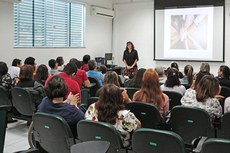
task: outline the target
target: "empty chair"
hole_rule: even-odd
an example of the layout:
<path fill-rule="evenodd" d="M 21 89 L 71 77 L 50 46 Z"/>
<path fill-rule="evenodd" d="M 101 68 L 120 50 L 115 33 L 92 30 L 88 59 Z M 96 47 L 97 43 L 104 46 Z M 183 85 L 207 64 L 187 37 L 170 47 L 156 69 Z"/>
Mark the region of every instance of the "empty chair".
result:
<path fill-rule="evenodd" d="M 218 137 L 226 139 L 230 139 L 230 112 L 226 113 L 225 113 L 222 118 L 221 126 L 221 130 L 220 131 L 221 135 L 218 136 Z"/>
<path fill-rule="evenodd" d="M 106 141 L 110 142 L 110 146 L 108 152 L 109 153 L 126 153 L 126 149 L 123 146 L 121 138 L 118 132 L 113 125 L 106 123 L 97 121 L 85 120 L 80 120 L 77 126 L 78 136 L 78 138 L 81 142 L 98 140 L 99 141 Z"/>
<path fill-rule="evenodd" d="M 191 145 L 192 141 L 196 138 L 200 136 L 210 137 L 214 137 L 214 134 L 210 117 L 207 111 L 204 110 L 199 108 L 195 108 L 182 106 L 177 106 L 172 109 L 170 119 L 170 123 L 173 131 L 180 135 L 186 144 Z"/>
<path fill-rule="evenodd" d="M 126 108 L 132 112 L 136 117 L 136 118 L 140 120 L 142 127 L 147 128 L 159 128 L 161 123 L 162 119 L 158 110 L 153 104 L 150 104 L 142 102 L 131 102 L 126 105 Z"/>
<path fill-rule="evenodd" d="M 9 89 L 5 88 L 7 87 L 1 86 L 0 87 L 0 106 L 3 105 L 11 105 L 10 99 L 9 96 Z"/>
<path fill-rule="evenodd" d="M 73 135 L 69 126 L 67 122 L 61 117 L 57 115 L 38 112 L 33 116 L 33 134 L 35 139 L 44 150 L 50 153 L 70 153 L 70 148 L 75 142 Z"/>
<path fill-rule="evenodd" d="M 125 88 L 130 99 L 133 99 L 133 96 L 135 92 L 139 90 L 139 88 L 127 87 Z"/>
<path fill-rule="evenodd" d="M 201 153 L 229 153 L 230 151 L 230 140 L 221 139 L 215 138 L 211 138 L 213 139 L 209 139 L 204 142 L 202 146 Z"/>
<path fill-rule="evenodd" d="M 10 108 L 7 106 L 2 106 L 4 105 L 0 106 L 0 152 L 4 153 L 3 152 L 4 148 L 5 137 L 7 122 L 7 110 Z"/>
<path fill-rule="evenodd" d="M 169 98 L 169 110 L 170 110 L 175 106 L 181 105 L 180 99 L 181 101 L 182 95 L 180 93 L 172 91 L 163 91 Z"/>
<path fill-rule="evenodd" d="M 34 113 L 36 111 L 35 104 L 32 93 L 24 88 L 14 87 L 11 92 L 12 92 L 12 101 L 13 105 L 20 114 L 19 116 L 17 113 L 16 117 L 14 114 L 14 117 L 26 120 L 31 120 Z"/>
<path fill-rule="evenodd" d="M 165 131 L 161 130 L 149 129 L 141 128 L 143 129 L 138 129 L 138 130 L 134 132 L 132 139 L 132 150 L 136 153 L 185 153 L 185 149 L 183 141 L 181 137 L 175 133 L 173 132 Z"/>
<path fill-rule="evenodd" d="M 89 92 L 91 97 L 95 97 L 97 92 L 100 87 L 99 81 L 95 78 L 91 77 L 88 77 L 89 80 L 92 85 L 91 87 L 90 85 L 90 91 Z"/>

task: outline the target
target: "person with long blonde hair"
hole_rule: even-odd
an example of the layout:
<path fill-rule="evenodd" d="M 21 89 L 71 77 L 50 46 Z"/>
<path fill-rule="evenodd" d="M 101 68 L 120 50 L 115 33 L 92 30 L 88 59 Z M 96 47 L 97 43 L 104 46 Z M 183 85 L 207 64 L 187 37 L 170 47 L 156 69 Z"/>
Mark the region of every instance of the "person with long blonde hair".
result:
<path fill-rule="evenodd" d="M 142 85 L 141 89 L 136 92 L 133 96 L 133 101 L 138 101 L 145 102 L 153 104 L 157 107 L 159 111 L 163 118 L 166 115 L 169 109 L 169 100 L 168 96 L 163 93 L 160 88 L 159 78 L 157 73 L 155 70 L 151 69 L 147 69 L 144 74 L 143 76 Z"/>

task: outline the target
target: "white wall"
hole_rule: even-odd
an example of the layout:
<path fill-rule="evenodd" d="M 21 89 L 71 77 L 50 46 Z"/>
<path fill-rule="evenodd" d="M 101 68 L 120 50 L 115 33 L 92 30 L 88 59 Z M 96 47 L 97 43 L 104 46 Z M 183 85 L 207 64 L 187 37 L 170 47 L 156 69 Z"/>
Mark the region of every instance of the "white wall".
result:
<path fill-rule="evenodd" d="M 58 56 L 63 56 L 66 63 L 71 58 L 75 57 L 81 60 L 84 54 L 89 54 L 93 57 L 98 56 L 104 56 L 104 53 L 111 51 L 112 41 L 111 43 L 112 33 L 112 21 L 111 19 L 95 16 L 91 16 L 90 11 L 90 4 L 100 6 L 107 8 L 112 8 L 112 2 L 107 0 L 84 0 L 86 3 L 87 14 L 86 27 L 86 48 L 13 48 L 13 41 L 14 37 L 13 32 L 13 3 L 4 2 L 0 1 L 0 42 L 0 61 L 5 61 L 9 66 L 13 59 L 17 57 L 18 58 L 24 60 L 26 57 L 31 56 L 35 57 L 38 64 L 42 63 L 47 64 L 48 60 L 52 58 L 56 58 Z"/>
<path fill-rule="evenodd" d="M 124 65 L 122 61 L 122 54 L 124 50 L 126 41 L 131 41 L 135 44 L 135 48 L 138 50 L 139 56 L 139 63 L 138 61 L 139 68 L 141 67 L 152 68 L 158 65 L 162 65 L 166 67 L 170 65 L 171 61 L 153 61 L 153 47 L 154 37 L 153 33 L 154 25 L 153 16 L 154 10 L 153 12 L 154 4 L 151 0 L 141 2 L 140 0 L 133 0 L 133 2 L 127 1 L 127 3 L 122 3 L 122 1 L 116 0 L 116 2 L 121 2 L 114 5 L 116 16 L 114 20 L 114 46 L 113 50 L 115 57 L 115 63 L 119 65 Z M 230 0 L 226 0 L 226 16 L 225 20 L 226 24 L 225 29 L 225 63 L 217 62 L 210 62 L 211 68 L 211 72 L 216 76 L 218 68 L 221 64 L 225 64 L 230 66 L 230 60 L 229 62 L 230 56 L 230 15 Z M 200 62 L 177 62 L 180 66 L 180 70 L 183 71 L 183 67 L 187 64 L 192 64 L 196 72 L 199 71 Z"/>

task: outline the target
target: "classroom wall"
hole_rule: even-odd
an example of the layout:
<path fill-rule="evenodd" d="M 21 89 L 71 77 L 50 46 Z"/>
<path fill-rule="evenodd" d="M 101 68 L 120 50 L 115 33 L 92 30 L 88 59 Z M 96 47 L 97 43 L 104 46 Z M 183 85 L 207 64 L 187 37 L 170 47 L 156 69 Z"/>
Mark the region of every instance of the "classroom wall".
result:
<path fill-rule="evenodd" d="M 126 0 L 126 2 L 120 0 L 116 0 L 117 4 L 114 5 L 114 7 L 116 14 L 114 21 L 114 41 L 113 39 L 114 45 L 113 50 L 115 63 L 119 65 L 124 65 L 122 61 L 123 52 L 127 41 L 131 41 L 135 44 L 135 48 L 138 50 L 139 56 L 139 60 L 138 65 L 140 69 L 142 67 L 153 68 L 158 65 L 162 65 L 168 67 L 172 61 L 153 61 L 153 47 L 154 37 L 153 33 L 154 25 L 153 16 L 154 18 L 154 4 L 153 0 L 147 0 L 143 1 L 139 0 Z M 221 62 L 210 62 L 211 68 L 211 72 L 215 75 L 217 75 L 217 70 L 221 64 L 226 64 L 230 66 L 230 24 L 230 0 L 226 0 L 225 21 L 225 63 Z M 199 71 L 200 62 L 178 62 L 181 71 L 183 71 L 183 67 L 187 64 L 192 64 L 196 72 Z"/>
<path fill-rule="evenodd" d="M 18 58 L 24 60 L 26 57 L 31 56 L 35 57 L 38 64 L 42 63 L 47 64 L 48 60 L 52 58 L 56 58 L 58 56 L 63 56 L 65 61 L 69 61 L 70 58 L 74 57 L 81 60 L 84 54 L 89 54 L 93 57 L 98 56 L 104 56 L 104 52 L 110 52 L 112 43 L 111 41 L 112 35 L 112 19 L 96 16 L 92 16 L 90 12 L 90 6 L 93 5 L 101 6 L 107 8 L 112 8 L 112 2 L 107 0 L 84 0 L 86 7 L 87 12 L 86 29 L 86 48 L 13 48 L 13 41 L 14 38 L 13 33 L 13 3 L 4 2 L 0 1 L 0 57 L 0 61 L 5 61 L 9 65 L 11 65 L 12 60 L 17 57 Z"/>

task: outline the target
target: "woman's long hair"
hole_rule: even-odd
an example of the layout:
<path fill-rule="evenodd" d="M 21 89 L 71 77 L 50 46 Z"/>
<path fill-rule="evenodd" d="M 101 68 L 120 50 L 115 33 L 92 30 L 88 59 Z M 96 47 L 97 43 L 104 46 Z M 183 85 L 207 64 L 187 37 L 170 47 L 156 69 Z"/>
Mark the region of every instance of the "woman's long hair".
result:
<path fill-rule="evenodd" d="M 146 102 L 152 103 L 158 107 L 160 106 L 165 99 L 163 94 L 160 88 L 159 78 L 157 72 L 152 69 L 147 69 L 144 74 L 142 83 L 142 87 L 141 88 L 136 96 L 136 101 L 140 101 L 143 100 L 144 97 L 145 101 Z"/>
<path fill-rule="evenodd" d="M 187 77 L 188 79 L 188 83 L 190 86 L 193 82 L 193 67 L 190 65 L 186 65 L 184 68 L 184 73 Z"/>
<path fill-rule="evenodd" d="M 134 44 L 130 41 L 129 40 L 126 44 L 126 46 L 125 50 L 128 51 L 129 49 L 128 48 L 128 44 L 131 44 L 132 46 L 132 52 L 135 48 Z"/>
<path fill-rule="evenodd" d="M 99 99 L 97 103 L 96 101 L 95 108 L 97 109 L 98 113 L 98 120 L 104 122 L 110 123 L 111 124 L 115 124 L 118 117 L 118 111 L 123 110 L 124 108 L 123 98 L 122 95 L 122 91 L 120 88 L 113 84 L 106 84 L 100 89 L 99 94 Z"/>
<path fill-rule="evenodd" d="M 168 87 L 173 87 L 177 85 L 178 87 L 180 85 L 179 74 L 177 69 L 175 68 L 169 68 L 167 71 L 167 79 L 165 83 L 165 86 Z"/>

